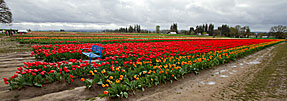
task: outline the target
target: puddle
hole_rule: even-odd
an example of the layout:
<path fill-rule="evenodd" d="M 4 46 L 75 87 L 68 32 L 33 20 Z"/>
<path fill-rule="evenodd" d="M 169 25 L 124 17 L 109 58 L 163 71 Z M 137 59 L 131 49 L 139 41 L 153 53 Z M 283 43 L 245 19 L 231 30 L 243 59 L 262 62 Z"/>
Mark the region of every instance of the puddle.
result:
<path fill-rule="evenodd" d="M 220 77 L 221 77 L 225 78 L 229 76 L 227 75 L 220 75 Z"/>
<path fill-rule="evenodd" d="M 216 83 L 217 82 L 211 81 L 210 81 L 206 83 L 203 81 L 201 81 L 200 84 L 205 85 L 205 84 L 210 85 L 215 85 Z"/>
<path fill-rule="evenodd" d="M 211 85 L 215 85 L 216 83 L 217 82 L 210 81 L 206 84 Z"/>
<path fill-rule="evenodd" d="M 256 61 L 252 61 L 248 63 L 246 64 L 260 64 L 262 62 Z"/>
<path fill-rule="evenodd" d="M 17 59 L 25 59 L 23 58 L 14 58 Z"/>
<path fill-rule="evenodd" d="M 205 84 L 204 81 L 202 81 L 199 83 L 204 85 Z"/>
<path fill-rule="evenodd" d="M 227 70 L 225 68 L 224 70 L 220 70 L 220 73 L 226 72 Z"/>
<path fill-rule="evenodd" d="M 238 66 L 234 65 L 230 67 L 235 68 Z"/>
<path fill-rule="evenodd" d="M 215 72 L 214 75 L 220 74 L 219 73 L 219 72 Z"/>

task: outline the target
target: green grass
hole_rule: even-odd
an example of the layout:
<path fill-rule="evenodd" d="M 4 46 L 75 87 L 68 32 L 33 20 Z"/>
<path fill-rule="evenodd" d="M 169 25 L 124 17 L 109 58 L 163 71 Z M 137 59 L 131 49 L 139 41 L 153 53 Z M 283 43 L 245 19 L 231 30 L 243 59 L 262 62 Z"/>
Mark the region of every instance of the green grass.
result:
<path fill-rule="evenodd" d="M 0 32 L 0 37 L 5 36 L 7 36 L 5 34 L 1 33 Z"/>

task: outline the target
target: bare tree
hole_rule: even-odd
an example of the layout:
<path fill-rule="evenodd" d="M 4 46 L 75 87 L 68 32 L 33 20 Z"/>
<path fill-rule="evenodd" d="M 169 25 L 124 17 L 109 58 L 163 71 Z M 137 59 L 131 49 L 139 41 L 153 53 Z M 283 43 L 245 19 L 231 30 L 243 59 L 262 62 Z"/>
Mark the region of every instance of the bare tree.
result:
<path fill-rule="evenodd" d="M 275 32 L 273 33 L 279 32 L 280 33 L 287 32 L 287 26 L 279 25 L 277 26 L 275 26 L 271 27 L 270 32 Z"/>
<path fill-rule="evenodd" d="M 239 37 L 241 33 L 240 34 L 241 26 L 239 25 L 236 25 L 234 30 L 237 32 L 235 33 L 235 37 Z M 235 30 L 236 29 L 236 30 Z"/>
<path fill-rule="evenodd" d="M 12 14 L 10 10 L 7 6 L 4 0 L 0 0 L 0 19 L 1 23 L 6 23 L 7 24 L 12 23 Z"/>
<path fill-rule="evenodd" d="M 248 39 L 251 33 L 249 26 L 246 26 L 245 34 L 247 37 Z"/>
<path fill-rule="evenodd" d="M 236 29 L 237 28 L 231 27 L 229 28 L 231 37 L 236 37 L 237 33 L 238 35 L 238 30 Z"/>
<path fill-rule="evenodd" d="M 239 33 L 240 31 L 240 36 L 245 37 L 245 33 L 246 27 L 244 26 L 240 28 Z"/>
<path fill-rule="evenodd" d="M 270 35 L 271 34 L 276 36 L 276 38 L 282 38 L 286 37 L 287 31 L 287 26 L 279 25 L 277 26 L 275 26 L 271 27 L 270 31 Z"/>

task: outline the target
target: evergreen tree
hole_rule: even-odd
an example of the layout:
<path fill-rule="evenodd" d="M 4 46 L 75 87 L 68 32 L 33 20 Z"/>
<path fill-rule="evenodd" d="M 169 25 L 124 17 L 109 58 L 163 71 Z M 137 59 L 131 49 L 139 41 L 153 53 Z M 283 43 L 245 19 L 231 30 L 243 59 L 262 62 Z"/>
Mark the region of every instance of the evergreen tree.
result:
<path fill-rule="evenodd" d="M 205 24 L 203 24 L 202 28 L 203 26 L 203 32 L 205 32 Z"/>
<path fill-rule="evenodd" d="M 174 32 L 178 33 L 177 26 L 177 24 L 175 22 L 172 26 L 171 24 L 170 31 L 170 32 Z"/>
<path fill-rule="evenodd" d="M 132 26 L 129 26 L 128 31 L 130 33 L 132 33 L 134 30 Z"/>
<path fill-rule="evenodd" d="M 225 36 L 230 37 L 230 33 L 229 35 L 230 32 L 229 27 L 228 25 L 222 25 L 221 30 L 221 34 Z"/>
<path fill-rule="evenodd" d="M 213 24 L 209 24 L 208 31 L 209 36 L 213 36 L 214 30 L 214 25 Z"/>
<path fill-rule="evenodd" d="M 195 32 L 194 28 L 192 27 L 190 27 L 189 34 L 194 34 Z"/>
<path fill-rule="evenodd" d="M 156 27 L 156 33 L 160 33 L 160 26 L 158 24 Z"/>
<path fill-rule="evenodd" d="M 204 32 L 208 32 L 208 25 L 206 23 L 204 30 L 205 28 Z"/>
<path fill-rule="evenodd" d="M 138 34 L 139 33 L 141 32 L 141 28 L 140 25 L 138 25 L 137 30 Z"/>

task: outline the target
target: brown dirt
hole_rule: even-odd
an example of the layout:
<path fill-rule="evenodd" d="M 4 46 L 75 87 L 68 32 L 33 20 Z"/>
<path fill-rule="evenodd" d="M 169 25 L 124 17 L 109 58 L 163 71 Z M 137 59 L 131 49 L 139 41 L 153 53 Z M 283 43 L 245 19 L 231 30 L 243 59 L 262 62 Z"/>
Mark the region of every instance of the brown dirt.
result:
<path fill-rule="evenodd" d="M 277 47 L 269 53 L 271 55 L 270 56 L 264 59 L 262 63 L 255 66 L 254 65 L 255 70 L 257 68 L 256 72 L 251 72 L 247 74 L 241 75 L 243 76 L 242 78 L 238 78 L 235 82 L 230 83 L 229 86 L 217 92 L 217 98 L 220 98 L 226 100 L 254 100 L 275 101 L 286 101 L 287 99 L 287 61 L 286 63 L 287 56 L 287 52 L 286 54 L 287 49 L 286 47 L 287 43 L 284 43 Z M 244 79 L 247 78 L 249 79 Z"/>
<path fill-rule="evenodd" d="M 54 101 L 67 100 L 126 100 L 141 100 L 145 101 L 166 100 L 170 101 L 171 100 L 193 100 L 197 101 L 212 100 L 234 100 L 233 97 L 239 94 L 238 92 L 242 91 L 242 89 L 246 88 L 246 83 L 251 82 L 256 74 L 262 70 L 262 66 L 266 65 L 266 63 L 271 62 L 269 58 L 273 58 L 275 54 L 273 50 L 277 50 L 278 47 L 287 44 L 280 44 L 260 51 L 246 57 L 230 63 L 211 68 L 207 70 L 201 71 L 199 75 L 189 74 L 184 76 L 184 79 L 180 79 L 177 81 L 173 81 L 173 83 L 168 82 L 168 83 L 153 87 L 149 88 L 146 88 L 144 92 L 140 91 L 136 91 L 136 95 L 130 95 L 128 99 L 111 99 L 105 98 L 101 99 L 97 97 L 98 93 L 102 93 L 104 91 L 99 88 L 94 88 L 91 90 L 86 89 L 84 86 L 78 85 L 69 85 L 59 82 L 48 85 L 44 89 L 32 87 L 30 87 L 17 91 L 0 90 L 0 99 L 13 100 L 18 100 L 20 99 L 36 101 L 41 100 L 50 100 Z M 281 93 L 286 94 L 286 86 L 284 82 L 280 82 L 280 87 L 271 91 L 275 91 L 274 95 L 279 92 L 279 97 Z M 286 79 L 286 72 L 278 75 L 279 71 L 283 71 L 283 69 L 276 69 L 274 78 L 278 77 L 279 78 Z M 275 97 L 268 97 L 269 93 L 266 92 L 266 97 L 262 100 L 279 100 Z M 270 82 L 269 85 L 274 85 L 278 80 L 277 78 L 274 82 Z M 6 70 L 0 70 L 0 71 L 9 71 L 8 69 Z"/>
<path fill-rule="evenodd" d="M 19 52 L 26 52 L 31 50 L 30 47 L 30 45 L 28 44 L 20 44 L 13 39 L 9 37 L 5 36 L 6 37 L 1 37 L 0 40 L 0 53 L 4 53 Z"/>

